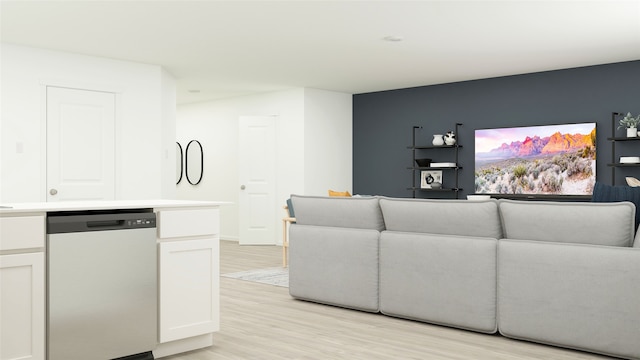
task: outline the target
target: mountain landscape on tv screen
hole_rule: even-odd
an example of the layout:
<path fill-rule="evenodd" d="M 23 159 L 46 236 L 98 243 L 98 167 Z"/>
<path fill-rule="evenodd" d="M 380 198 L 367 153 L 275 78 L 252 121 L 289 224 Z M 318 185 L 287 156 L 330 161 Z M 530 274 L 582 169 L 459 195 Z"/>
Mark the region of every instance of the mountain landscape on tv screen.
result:
<path fill-rule="evenodd" d="M 594 124 L 593 131 L 584 134 L 576 133 L 562 133 L 558 131 L 549 136 L 543 137 L 533 134 L 526 136 L 521 140 L 504 143 L 486 152 L 476 152 L 475 159 L 475 193 L 507 194 L 548 194 L 571 195 L 591 195 L 595 181 L 596 130 Z"/>

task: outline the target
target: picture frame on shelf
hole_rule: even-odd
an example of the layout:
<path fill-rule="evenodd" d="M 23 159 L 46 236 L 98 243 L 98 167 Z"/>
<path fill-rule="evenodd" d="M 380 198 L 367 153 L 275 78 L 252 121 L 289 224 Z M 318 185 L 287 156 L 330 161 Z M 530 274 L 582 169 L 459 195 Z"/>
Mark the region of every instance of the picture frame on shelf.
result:
<path fill-rule="evenodd" d="M 441 170 L 422 170 L 420 178 L 421 179 L 420 184 L 420 189 L 432 189 L 432 183 L 436 182 L 442 184 L 442 180 L 443 178 Z"/>

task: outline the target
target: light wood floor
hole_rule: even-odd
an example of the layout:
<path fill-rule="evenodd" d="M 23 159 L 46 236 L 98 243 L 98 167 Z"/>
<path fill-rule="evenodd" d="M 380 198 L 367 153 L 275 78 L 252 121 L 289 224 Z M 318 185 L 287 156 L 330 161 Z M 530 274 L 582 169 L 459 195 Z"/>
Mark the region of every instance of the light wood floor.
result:
<path fill-rule="evenodd" d="M 283 359 L 424 359 L 492 360 L 507 359 L 527 360 L 554 359 L 612 359 L 607 357 L 508 339 L 497 335 L 488 335 L 345 309 L 296 300 L 290 297 L 286 288 L 221 277 L 221 331 L 214 336 L 214 346 L 204 349 L 163 358 L 169 360 Z M 239 246 L 236 242 L 221 241 L 221 274 L 253 269 L 281 266 L 281 247 L 271 246 Z"/>

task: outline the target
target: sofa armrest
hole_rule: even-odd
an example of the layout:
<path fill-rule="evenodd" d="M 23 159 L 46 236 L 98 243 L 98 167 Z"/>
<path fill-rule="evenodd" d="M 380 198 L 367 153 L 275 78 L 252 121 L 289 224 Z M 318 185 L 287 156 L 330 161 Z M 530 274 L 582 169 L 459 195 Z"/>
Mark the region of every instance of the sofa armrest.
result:
<path fill-rule="evenodd" d="M 500 240 L 498 246 L 498 326 L 500 333 L 509 337 L 628 358 L 640 358 L 640 307 L 638 303 L 640 296 L 640 249 L 579 244 L 554 243 L 535 241 Z"/>

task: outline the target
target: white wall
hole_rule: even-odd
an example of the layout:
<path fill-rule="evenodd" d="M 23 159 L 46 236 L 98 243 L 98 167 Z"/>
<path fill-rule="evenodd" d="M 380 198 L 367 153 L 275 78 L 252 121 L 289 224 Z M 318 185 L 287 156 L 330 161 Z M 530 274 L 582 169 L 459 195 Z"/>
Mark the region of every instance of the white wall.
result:
<path fill-rule="evenodd" d="M 348 191 L 352 194 L 352 175 L 353 171 L 352 162 L 352 97 L 345 94 L 315 89 L 305 89 L 305 163 L 304 185 L 305 193 L 311 195 L 327 195 L 328 189 L 339 191 Z"/>
<path fill-rule="evenodd" d="M 174 199 L 176 195 L 175 166 L 176 160 L 175 144 L 176 140 L 176 82 L 172 75 L 167 72 L 166 70 L 162 69 L 161 76 L 161 100 L 162 112 L 161 129 L 162 133 L 161 140 L 161 150 L 158 155 L 160 155 L 161 171 L 160 179 L 162 183 L 161 186 L 161 197 L 167 199 Z"/>
<path fill-rule="evenodd" d="M 275 218 L 280 220 L 284 215 L 283 206 L 291 194 L 326 195 L 328 188 L 351 189 L 352 183 L 351 154 L 352 140 L 351 133 L 352 95 L 312 89 L 296 89 L 195 104 L 180 105 L 177 112 L 177 138 L 184 148 L 190 140 L 195 139 L 202 143 L 205 155 L 204 174 L 202 182 L 194 187 L 183 179 L 177 189 L 177 197 L 181 199 L 226 201 L 234 203 L 221 208 L 221 235 L 222 239 L 237 240 L 239 232 L 239 212 L 238 205 L 240 186 L 238 178 L 238 120 L 240 116 L 277 115 L 277 180 Z M 276 225 L 276 243 L 282 243 L 281 225 L 278 221 Z M 334 131 L 338 127 L 343 135 L 335 136 Z M 313 125 L 312 121 L 320 121 L 324 124 Z"/>
<path fill-rule="evenodd" d="M 23 202 L 46 201 L 46 86 L 56 86 L 113 92 L 117 94 L 116 115 L 116 199 L 174 198 L 174 190 L 164 183 L 167 176 L 171 175 L 166 184 L 174 182 L 175 153 L 167 150 L 173 149 L 174 139 L 172 135 L 175 128 L 175 84 L 173 78 L 158 66 L 127 62 L 19 46 L 3 43 L 1 47 L 0 144 L 0 202 Z"/>

